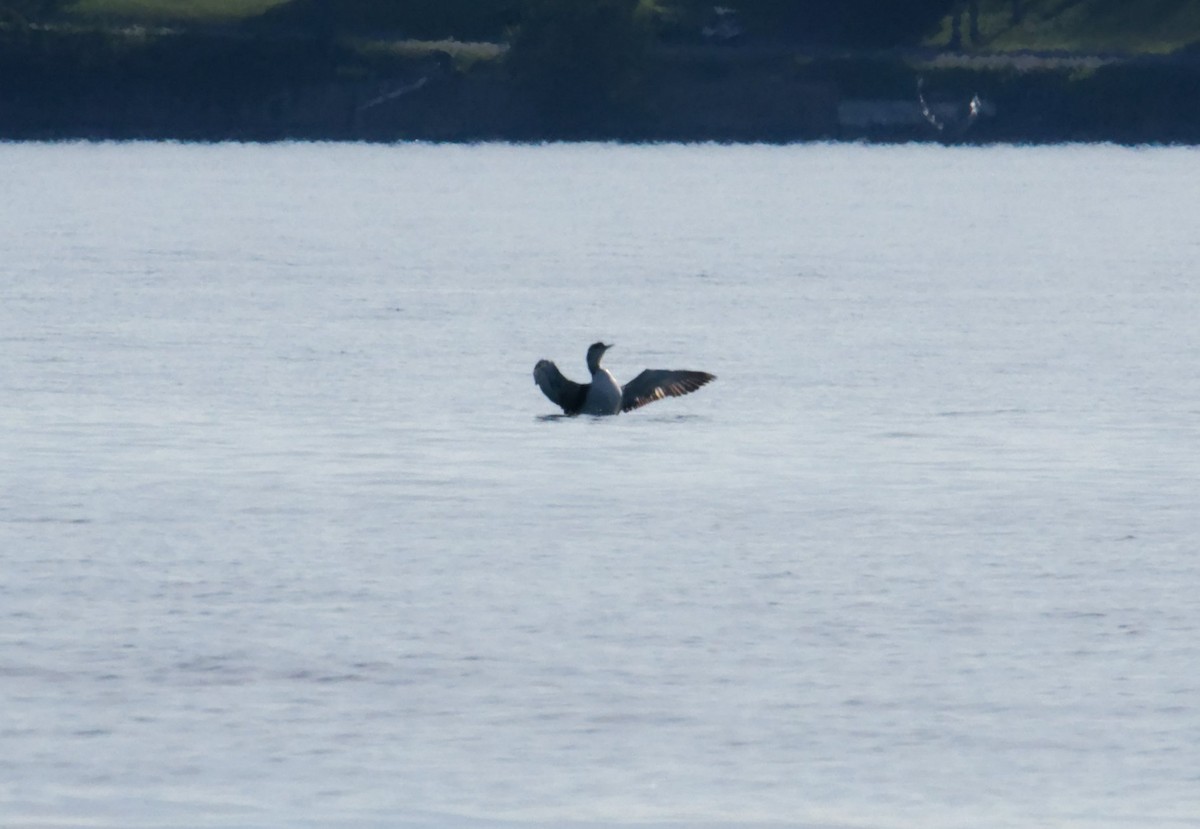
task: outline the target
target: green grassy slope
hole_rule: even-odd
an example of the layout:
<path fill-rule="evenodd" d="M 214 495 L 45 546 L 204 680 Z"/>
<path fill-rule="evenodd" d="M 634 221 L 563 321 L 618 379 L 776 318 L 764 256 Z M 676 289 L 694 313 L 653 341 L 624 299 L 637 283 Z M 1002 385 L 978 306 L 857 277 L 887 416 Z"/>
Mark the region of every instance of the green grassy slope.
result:
<path fill-rule="evenodd" d="M 981 0 L 980 30 L 982 37 L 979 44 L 965 44 L 968 49 L 999 51 L 1028 50 L 1085 53 L 1119 52 L 1124 53 L 1166 53 L 1200 41 L 1200 3 L 1196 0 L 1024 0 L 1024 14 L 1020 24 L 1011 23 L 1011 0 Z M 939 32 L 930 38 L 929 45 L 945 45 L 950 37 L 950 22 L 947 18 Z"/>

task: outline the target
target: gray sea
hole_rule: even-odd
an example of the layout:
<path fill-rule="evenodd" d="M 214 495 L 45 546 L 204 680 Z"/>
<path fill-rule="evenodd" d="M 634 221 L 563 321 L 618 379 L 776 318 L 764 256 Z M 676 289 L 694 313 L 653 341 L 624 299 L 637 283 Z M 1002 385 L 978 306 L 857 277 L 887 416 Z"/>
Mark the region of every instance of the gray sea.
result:
<path fill-rule="evenodd" d="M 174 144 L 0 144 L 0 826 L 45 829 L 340 827 L 771 827 L 881 829 L 1200 826 L 1200 154 L 1187 148 L 856 146 L 178 145 Z M 559 418 L 530 378 L 540 357 L 584 381 L 584 349 L 597 339 L 616 343 L 605 364 L 622 380 L 648 367 L 707 370 L 719 380 L 694 394 L 614 418 Z"/>

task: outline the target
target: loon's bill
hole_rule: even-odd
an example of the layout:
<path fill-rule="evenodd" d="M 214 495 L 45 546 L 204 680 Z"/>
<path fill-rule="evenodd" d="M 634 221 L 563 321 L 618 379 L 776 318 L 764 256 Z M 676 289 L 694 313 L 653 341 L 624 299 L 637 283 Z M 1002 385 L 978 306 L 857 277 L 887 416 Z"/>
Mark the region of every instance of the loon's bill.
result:
<path fill-rule="evenodd" d="M 644 370 L 622 388 L 610 372 L 599 365 L 603 355 L 613 345 L 596 342 L 589 347 L 586 355 L 587 365 L 592 378 L 591 383 L 581 384 L 567 379 L 552 361 L 542 359 L 535 365 L 533 375 L 535 382 L 552 402 L 561 407 L 566 415 L 613 415 L 638 408 L 656 400 L 687 394 L 716 379 L 714 375 L 702 371 L 650 369 Z"/>

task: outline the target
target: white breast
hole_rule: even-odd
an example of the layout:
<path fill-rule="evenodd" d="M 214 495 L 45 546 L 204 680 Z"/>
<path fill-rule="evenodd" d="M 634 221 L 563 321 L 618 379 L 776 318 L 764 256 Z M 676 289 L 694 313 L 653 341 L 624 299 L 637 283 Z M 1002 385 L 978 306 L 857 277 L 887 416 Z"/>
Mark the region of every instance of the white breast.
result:
<path fill-rule="evenodd" d="M 622 397 L 621 387 L 607 369 L 602 369 L 594 375 L 582 410 L 582 414 L 597 415 L 610 415 L 617 414 L 621 411 Z"/>

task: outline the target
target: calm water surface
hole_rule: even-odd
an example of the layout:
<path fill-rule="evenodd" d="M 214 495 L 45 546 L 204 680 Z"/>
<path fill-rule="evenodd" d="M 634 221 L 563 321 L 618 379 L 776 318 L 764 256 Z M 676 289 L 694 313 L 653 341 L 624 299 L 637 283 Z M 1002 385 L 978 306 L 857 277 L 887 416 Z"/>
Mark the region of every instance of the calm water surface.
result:
<path fill-rule="evenodd" d="M 197 146 L 0 144 L 0 824 L 17 827 L 749 826 L 753 827 L 1200 827 L 1200 230 L 1200 152 L 1185 149 L 860 147 Z M 707 369 L 720 379 L 696 394 L 614 419 L 553 419 L 529 372 L 545 356 L 581 380 L 587 343 L 616 341 L 607 363 L 621 379 L 648 367 Z"/>

